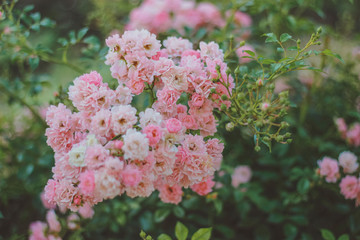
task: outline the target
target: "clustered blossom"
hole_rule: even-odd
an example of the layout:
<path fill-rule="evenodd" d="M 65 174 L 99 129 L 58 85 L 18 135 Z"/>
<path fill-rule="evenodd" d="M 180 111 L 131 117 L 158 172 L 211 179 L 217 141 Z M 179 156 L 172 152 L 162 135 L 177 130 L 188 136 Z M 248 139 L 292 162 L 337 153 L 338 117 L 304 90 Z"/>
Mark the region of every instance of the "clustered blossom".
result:
<path fill-rule="evenodd" d="M 242 12 L 238 11 L 232 16 L 232 14 L 229 10 L 224 17 L 219 10 L 214 4 L 207 2 L 202 2 L 197 4 L 195 0 L 145 0 L 139 7 L 132 10 L 130 14 L 130 20 L 126 27 L 127 30 L 142 29 L 146 29 L 155 34 L 165 32 L 171 29 L 174 29 L 181 33 L 184 33 L 184 27 L 188 27 L 194 29 L 198 29 L 202 27 L 208 30 L 224 27 L 227 19 L 232 17 L 232 22 L 237 26 L 234 32 L 239 35 L 244 39 L 250 36 L 249 28 L 252 23 L 250 16 Z"/>
<path fill-rule="evenodd" d="M 347 141 L 350 145 L 357 147 L 359 147 L 360 145 L 360 123 L 356 123 L 354 124 L 349 128 L 343 118 L 337 118 L 336 120 L 335 118 L 335 123 L 342 138 Z"/>
<path fill-rule="evenodd" d="M 191 43 L 185 39 L 171 37 L 164 41 L 165 48 L 161 49 L 161 45 L 155 35 L 145 30 L 126 31 L 122 36 L 114 35 L 105 40 L 109 50 L 106 59 L 113 77 L 117 79 L 119 84 L 115 90 L 111 89 L 103 80 L 100 74 L 94 71 L 76 78 L 73 85 L 69 88 L 69 98 L 78 111 L 74 113 L 64 105 L 50 106 L 45 118 L 49 127 L 46 131 L 47 142 L 55 151 L 55 165 L 53 169 L 53 179 L 48 180 L 45 190 L 45 198 L 50 206 L 56 203 L 60 207 L 79 212 L 84 205 L 90 207 L 106 199 L 111 199 L 119 195 L 125 194 L 131 197 L 148 197 L 154 190 L 158 190 L 160 199 L 165 202 L 176 204 L 181 201 L 183 193 L 182 188 L 190 188 L 202 196 L 208 194 L 214 185 L 212 179 L 214 172 L 220 168 L 224 146 L 219 140 L 208 138 L 216 132 L 216 121 L 212 110 L 223 105 L 230 106 L 229 100 L 222 100 L 220 96 L 226 94 L 230 98 L 229 92 L 225 91 L 225 85 L 232 89 L 234 85 L 233 78 L 226 73 L 227 65 L 223 62 L 223 52 L 216 43 L 200 43 L 200 50 L 194 50 Z M 140 113 L 130 105 L 133 94 L 137 95 L 148 89 L 155 98 L 153 105 Z M 188 102 L 180 102 L 180 95 L 187 95 Z"/>
<path fill-rule="evenodd" d="M 360 203 L 360 179 L 357 177 L 349 174 L 354 174 L 358 169 L 359 165 L 357 161 L 357 156 L 351 152 L 347 151 L 343 151 L 339 156 L 338 160 L 327 157 L 325 157 L 321 160 L 318 161 L 319 168 L 317 171 L 319 175 L 325 177 L 326 182 L 335 183 L 341 178 L 341 179 L 339 185 L 341 194 L 347 199 L 355 199 L 357 207 Z M 342 169 L 345 176 L 342 179 L 340 173 L 340 169 Z"/>

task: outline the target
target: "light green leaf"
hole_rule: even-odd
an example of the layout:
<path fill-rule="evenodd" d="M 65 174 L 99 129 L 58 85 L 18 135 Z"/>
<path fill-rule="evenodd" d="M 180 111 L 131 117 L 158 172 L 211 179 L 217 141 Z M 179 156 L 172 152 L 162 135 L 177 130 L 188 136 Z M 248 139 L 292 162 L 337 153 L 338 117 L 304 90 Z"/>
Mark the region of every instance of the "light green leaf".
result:
<path fill-rule="evenodd" d="M 186 240 L 186 239 L 188 235 L 188 228 L 180 222 L 177 222 L 175 229 L 175 235 L 178 240 Z"/>
<path fill-rule="evenodd" d="M 339 54 L 335 53 L 334 53 L 330 50 L 328 49 L 326 49 L 321 52 L 321 53 L 325 55 L 335 57 L 341 61 L 343 64 L 344 62 L 344 61 Z"/>
<path fill-rule="evenodd" d="M 158 240 L 172 240 L 172 239 L 169 235 L 165 234 L 161 234 L 157 239 Z"/>
<path fill-rule="evenodd" d="M 81 29 L 80 29 L 77 35 L 77 39 L 78 41 L 82 39 L 88 31 L 88 28 L 86 27 Z"/>
<path fill-rule="evenodd" d="M 262 35 L 267 37 L 265 41 L 265 43 L 276 42 L 278 41 L 277 38 L 274 33 L 267 33 Z"/>
<path fill-rule="evenodd" d="M 200 228 L 199 230 L 195 232 L 191 239 L 192 240 L 209 240 L 211 236 L 211 234 L 212 228 Z"/>
<path fill-rule="evenodd" d="M 293 38 L 292 37 L 292 36 L 286 33 L 282 33 L 284 34 L 281 34 L 280 38 L 280 42 L 285 42 Z"/>

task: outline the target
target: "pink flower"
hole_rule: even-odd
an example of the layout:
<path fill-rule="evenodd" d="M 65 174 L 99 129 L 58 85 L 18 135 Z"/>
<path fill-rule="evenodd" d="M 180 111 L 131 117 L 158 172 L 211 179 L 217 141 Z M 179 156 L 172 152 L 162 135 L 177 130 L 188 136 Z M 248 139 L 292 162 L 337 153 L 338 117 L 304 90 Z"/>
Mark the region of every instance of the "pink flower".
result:
<path fill-rule="evenodd" d="M 148 138 L 145 137 L 147 136 L 133 129 L 128 129 L 126 133 L 123 138 L 124 138 L 124 147 L 123 145 L 124 157 L 126 159 L 131 159 L 136 160 L 134 159 L 140 160 L 144 160 L 148 154 L 149 150 L 149 142 Z"/>
<path fill-rule="evenodd" d="M 79 187 L 82 193 L 86 195 L 91 195 L 93 192 L 95 188 L 95 176 L 93 171 L 85 171 L 80 175 L 79 180 L 80 180 Z"/>
<path fill-rule="evenodd" d="M 46 217 L 49 228 L 50 231 L 53 232 L 57 233 L 61 231 L 61 225 L 59 221 L 58 222 L 57 217 L 54 211 L 55 210 L 49 210 L 47 213 Z"/>
<path fill-rule="evenodd" d="M 239 59 L 240 64 L 241 63 L 247 63 L 253 60 L 250 58 L 243 58 L 246 57 L 250 56 L 249 54 L 244 51 L 250 51 L 255 52 L 254 48 L 253 47 L 249 45 L 244 45 L 246 46 L 243 46 L 237 49 L 236 52 L 237 55 Z"/>
<path fill-rule="evenodd" d="M 79 216 L 75 213 L 71 213 L 67 218 L 67 226 L 70 230 L 74 230 L 80 227 L 80 223 L 79 225 L 80 220 Z"/>
<path fill-rule="evenodd" d="M 348 151 L 343 151 L 339 156 L 339 165 L 344 168 L 343 169 L 344 173 L 353 173 L 358 169 L 359 165 L 357 162 L 357 158 L 353 153 Z"/>
<path fill-rule="evenodd" d="M 111 110 L 111 128 L 115 135 L 122 134 L 123 134 L 129 129 L 133 127 L 133 126 L 137 121 L 136 112 L 137 112 L 135 108 L 134 108 L 129 105 L 117 105 L 119 106 L 114 106 Z"/>
<path fill-rule="evenodd" d="M 130 165 L 126 167 L 122 173 L 122 179 L 125 185 L 131 187 L 135 186 L 139 184 L 142 178 L 140 170 Z"/>
<path fill-rule="evenodd" d="M 214 187 L 215 183 L 212 179 L 213 178 L 208 178 L 208 179 L 202 182 L 192 185 L 191 188 L 192 190 L 202 196 L 204 196 L 212 192 L 212 188 Z"/>
<path fill-rule="evenodd" d="M 342 118 L 336 118 L 335 121 L 336 127 L 337 125 L 338 130 L 340 133 L 342 137 L 343 138 L 345 139 L 346 138 L 347 130 L 347 126 L 344 119 Z"/>
<path fill-rule="evenodd" d="M 359 147 L 360 145 L 360 123 L 356 123 L 349 129 L 346 135 L 347 140 L 349 143 L 350 144 L 356 147 Z"/>
<path fill-rule="evenodd" d="M 47 237 L 45 235 L 45 230 L 47 226 L 46 223 L 38 221 L 37 221 L 30 224 L 30 230 L 31 234 L 29 238 L 29 240 L 47 240 Z"/>
<path fill-rule="evenodd" d="M 237 166 L 234 170 L 234 171 L 231 177 L 232 177 L 232 186 L 236 188 L 237 188 L 240 184 L 249 182 L 251 178 L 252 174 L 252 173 L 251 169 L 247 166 Z"/>
<path fill-rule="evenodd" d="M 149 140 L 149 145 L 151 146 L 155 146 L 160 140 L 162 136 L 162 132 L 160 127 L 152 124 L 148 124 L 143 131 L 144 135 L 145 133 L 146 135 Z"/>
<path fill-rule="evenodd" d="M 56 204 L 52 202 L 50 202 L 46 199 L 45 194 L 45 192 L 42 192 L 40 196 L 43 206 L 47 209 L 54 209 L 56 208 Z"/>
<path fill-rule="evenodd" d="M 166 121 L 166 126 L 167 130 L 171 133 L 175 133 L 179 132 L 182 128 L 182 122 L 175 118 L 171 118 Z"/>
<path fill-rule="evenodd" d="M 338 164 L 336 160 L 328 157 L 324 157 L 323 159 L 318 161 L 318 163 L 320 170 L 320 175 L 326 177 L 326 181 L 329 182 L 336 182 L 339 177 L 339 169 Z"/>
<path fill-rule="evenodd" d="M 178 204 L 182 199 L 183 192 L 181 188 L 181 186 L 177 185 L 176 184 L 171 186 L 166 184 L 162 184 L 158 189 L 160 193 L 159 196 L 161 200 L 165 203 L 167 203 Z"/>
<path fill-rule="evenodd" d="M 88 203 L 86 203 L 81 207 L 79 209 L 79 214 L 82 216 L 80 217 L 87 218 L 92 218 L 94 214 L 94 211 Z"/>
<path fill-rule="evenodd" d="M 348 175 L 342 179 L 339 185 L 341 190 L 341 192 L 345 197 L 347 199 L 354 199 L 356 198 L 358 193 L 359 193 L 359 186 L 358 179 L 354 176 L 350 176 Z"/>

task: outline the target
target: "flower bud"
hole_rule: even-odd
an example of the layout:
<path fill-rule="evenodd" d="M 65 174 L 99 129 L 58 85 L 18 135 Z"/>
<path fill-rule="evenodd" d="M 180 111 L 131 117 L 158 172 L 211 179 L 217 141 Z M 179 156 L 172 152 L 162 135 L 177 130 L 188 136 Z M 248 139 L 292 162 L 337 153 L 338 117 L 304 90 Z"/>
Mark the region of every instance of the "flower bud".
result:
<path fill-rule="evenodd" d="M 221 99 L 225 101 L 226 100 L 228 100 L 228 96 L 224 94 L 221 96 Z"/>
<path fill-rule="evenodd" d="M 235 126 L 233 122 L 230 122 L 226 124 L 225 129 L 230 132 L 231 131 L 233 130 Z"/>

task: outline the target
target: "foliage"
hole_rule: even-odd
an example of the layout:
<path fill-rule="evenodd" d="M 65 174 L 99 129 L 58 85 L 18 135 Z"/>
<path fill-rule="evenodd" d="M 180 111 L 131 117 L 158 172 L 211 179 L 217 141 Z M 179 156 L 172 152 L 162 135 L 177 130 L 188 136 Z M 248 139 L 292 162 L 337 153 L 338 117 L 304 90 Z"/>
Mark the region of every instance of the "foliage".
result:
<path fill-rule="evenodd" d="M 164 239 L 183 239 L 200 228 L 211 227 L 211 239 L 322 239 L 360 239 L 360 212 L 352 200 L 346 200 L 339 192 L 338 184 L 328 184 L 316 174 L 317 161 L 324 156 L 336 158 L 342 151 L 351 151 L 360 158 L 360 150 L 342 139 L 334 123 L 334 118 L 342 117 L 350 124 L 360 121 L 358 103 L 360 94 L 359 73 L 359 60 L 351 55 L 353 40 L 358 40 L 359 1 L 282 1 L 254 0 L 250 1 L 213 1 L 223 14 L 229 9 L 245 11 L 253 17 L 252 36 L 248 41 L 257 51 L 247 51 L 249 63 L 241 65 L 234 51 L 243 44 L 232 32 L 235 27 L 230 19 L 224 28 L 208 31 L 204 28 L 195 29 L 184 29 L 184 34 L 174 31 L 163 33 L 161 39 L 174 35 L 189 38 L 196 44 L 201 41 L 217 41 L 225 51 L 226 59 L 239 86 L 235 91 L 232 108 L 224 111 L 229 117 L 218 112 L 219 131 L 217 135 L 225 144 L 223 173 L 216 176 L 214 180 L 223 186 L 205 197 L 198 197 L 190 191 L 185 191 L 182 204 L 174 205 L 160 202 L 155 193 L 146 199 L 140 198 L 131 199 L 124 196 L 96 205 L 93 219 L 81 219 L 79 228 L 65 233 L 66 239 L 139 239 L 140 228 L 152 236 L 160 236 Z M 38 5 L 21 7 L 24 3 L 2 2 L 0 24 L 0 96 L 2 109 L 0 117 L 0 239 L 27 239 L 30 222 L 45 219 L 45 210 L 42 206 L 39 195 L 51 174 L 54 154 L 46 144 L 43 115 L 38 111 L 51 100 L 52 104 L 68 101 L 66 82 L 102 63 L 107 50 L 102 40 L 114 29 L 122 30 L 130 10 L 140 2 L 119 0 L 115 1 L 92 1 L 91 10 L 74 8 L 76 14 L 88 16 L 87 23 L 77 22 L 78 29 L 72 26 L 63 34 L 58 31 L 62 24 L 45 17 L 48 10 L 59 11 L 54 2 L 54 9 L 38 9 Z M 235 188 L 230 182 L 235 167 L 240 164 L 250 166 L 253 172 L 252 180 Z M 316 47 L 320 33 L 316 32 L 308 41 L 303 40 L 321 24 L 323 27 L 323 43 Z M 140 97 L 136 100 L 139 107 L 150 99 Z M 313 73 L 286 72 L 305 68 Z M 62 225 L 66 225 L 67 214 L 60 214 Z M 42 97 L 54 91 L 60 85 L 55 97 Z M 271 148 L 271 154 L 266 147 L 254 149 L 259 143 Z M 265 101 L 274 109 L 261 109 Z M 268 121 L 270 112 L 279 118 Z M 106 79 L 111 87 L 113 81 L 108 74 Z M 279 87 L 286 87 L 287 91 L 278 92 Z M 334 49 L 340 56 L 327 49 Z M 264 126 L 272 126 L 269 132 Z M 88 34 L 99 34 L 99 38 Z M 71 73 L 64 73 L 67 67 Z M 143 233 L 141 238 L 149 237 Z"/>

